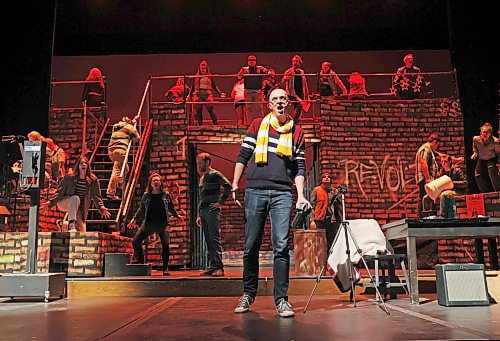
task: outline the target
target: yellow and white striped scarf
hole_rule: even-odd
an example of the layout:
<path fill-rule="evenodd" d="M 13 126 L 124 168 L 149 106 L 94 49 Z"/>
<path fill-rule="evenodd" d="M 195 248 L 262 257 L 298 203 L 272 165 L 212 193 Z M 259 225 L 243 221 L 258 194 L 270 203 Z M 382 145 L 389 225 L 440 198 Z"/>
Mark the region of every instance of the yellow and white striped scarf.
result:
<path fill-rule="evenodd" d="M 289 121 L 285 124 L 281 126 L 276 116 L 271 113 L 269 113 L 262 121 L 259 128 L 255 152 L 255 162 L 258 164 L 263 164 L 267 163 L 267 156 L 269 140 L 269 129 L 270 125 L 280 134 L 276 154 L 280 156 L 292 157 L 292 150 L 293 142 L 292 129 L 294 124 L 293 119 L 289 116 Z"/>

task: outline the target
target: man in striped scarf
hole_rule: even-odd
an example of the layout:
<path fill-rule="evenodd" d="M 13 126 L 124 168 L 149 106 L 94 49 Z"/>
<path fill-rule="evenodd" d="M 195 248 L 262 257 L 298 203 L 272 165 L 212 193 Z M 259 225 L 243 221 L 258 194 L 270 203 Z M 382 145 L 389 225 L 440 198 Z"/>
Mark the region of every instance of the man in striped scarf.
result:
<path fill-rule="evenodd" d="M 270 93 L 269 108 L 273 111 L 263 118 L 258 118 L 254 120 L 248 130 L 241 147 L 235 167 L 232 188 L 233 195 L 235 199 L 239 181 L 248 162 L 250 161 L 247 173 L 247 186 L 245 190 L 245 222 L 244 271 L 243 276 L 244 292 L 235 310 L 236 313 L 243 313 L 248 311 L 256 296 L 258 287 L 259 261 L 259 252 L 266 220 L 269 214 L 272 227 L 271 233 L 274 257 L 273 266 L 274 290 L 274 298 L 278 315 L 282 317 L 293 317 L 294 313 L 289 303 L 287 294 L 289 283 L 289 251 L 288 246 L 290 219 L 292 212 L 292 185 L 295 181 L 297 192 L 297 206 L 304 204 L 311 206 L 304 196 L 305 154 L 305 142 L 303 130 L 294 124 L 293 120 L 286 112 L 289 102 L 286 92 L 281 89 L 275 89 Z"/>

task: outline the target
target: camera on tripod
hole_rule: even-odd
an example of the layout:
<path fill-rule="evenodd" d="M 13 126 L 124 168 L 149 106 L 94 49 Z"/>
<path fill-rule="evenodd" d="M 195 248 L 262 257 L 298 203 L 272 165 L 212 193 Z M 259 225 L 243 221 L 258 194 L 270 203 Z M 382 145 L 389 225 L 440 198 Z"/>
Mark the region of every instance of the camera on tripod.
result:
<path fill-rule="evenodd" d="M 292 227 L 303 227 L 305 224 L 307 216 L 309 215 L 312 210 L 312 207 L 304 203 L 298 207 L 297 212 L 292 222 Z"/>
<path fill-rule="evenodd" d="M 347 186 L 344 184 L 342 184 L 338 186 L 337 191 L 338 189 L 338 194 L 345 194 L 347 191 Z"/>

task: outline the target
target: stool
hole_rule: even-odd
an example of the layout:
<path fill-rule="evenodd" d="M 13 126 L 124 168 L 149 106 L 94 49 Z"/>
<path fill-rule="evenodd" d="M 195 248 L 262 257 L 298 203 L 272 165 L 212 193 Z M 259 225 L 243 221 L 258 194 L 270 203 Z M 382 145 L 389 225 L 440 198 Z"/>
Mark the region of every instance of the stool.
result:
<path fill-rule="evenodd" d="M 408 286 L 409 280 L 405 264 L 406 255 L 401 254 L 389 254 L 385 255 L 381 255 L 363 256 L 367 262 L 371 260 L 374 262 L 374 276 L 372 277 L 375 282 L 365 283 L 357 283 L 364 287 L 377 287 L 384 296 L 386 300 L 388 291 L 389 291 L 390 299 L 397 299 L 397 294 L 394 288 L 398 287 L 402 287 L 408 295 L 409 290 Z M 395 268 L 396 262 L 399 262 L 403 272 L 404 280 L 403 282 L 399 282 L 395 272 Z M 386 276 L 385 271 L 387 269 L 388 276 Z M 381 276 L 379 273 L 379 268 L 381 271 Z M 381 300 L 381 296 L 376 298 Z"/>

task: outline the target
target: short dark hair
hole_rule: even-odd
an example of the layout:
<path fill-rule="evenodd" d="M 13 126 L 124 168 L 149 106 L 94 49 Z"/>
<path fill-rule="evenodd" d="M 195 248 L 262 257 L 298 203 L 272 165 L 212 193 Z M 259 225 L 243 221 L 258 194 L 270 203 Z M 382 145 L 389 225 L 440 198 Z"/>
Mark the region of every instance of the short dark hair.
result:
<path fill-rule="evenodd" d="M 207 160 L 211 162 L 211 155 L 209 153 L 203 152 L 201 153 L 199 153 L 196 158 L 203 159 L 201 160 L 207 161 Z"/>
<path fill-rule="evenodd" d="M 324 172 L 322 173 L 321 174 L 321 179 L 322 179 L 327 176 L 330 178 L 331 178 L 331 176 L 329 172 Z"/>
<path fill-rule="evenodd" d="M 432 132 L 428 137 L 426 141 L 428 142 L 439 141 L 440 141 L 440 137 L 439 136 L 436 132 Z"/>
<path fill-rule="evenodd" d="M 483 130 L 484 127 L 487 131 L 492 132 L 493 128 L 492 125 L 488 122 L 484 123 L 480 128 L 480 131 Z"/>

